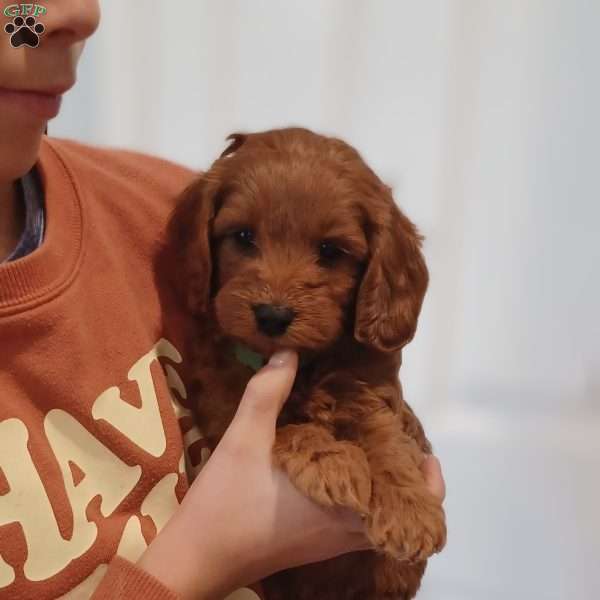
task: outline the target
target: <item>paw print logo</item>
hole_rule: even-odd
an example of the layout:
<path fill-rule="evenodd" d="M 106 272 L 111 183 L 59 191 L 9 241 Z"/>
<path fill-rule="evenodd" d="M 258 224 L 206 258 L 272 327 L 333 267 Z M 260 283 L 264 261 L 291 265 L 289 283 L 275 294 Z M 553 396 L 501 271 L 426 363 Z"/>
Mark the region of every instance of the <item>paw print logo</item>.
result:
<path fill-rule="evenodd" d="M 10 42 L 13 47 L 17 48 L 24 45 L 35 49 L 39 44 L 39 39 L 45 30 L 45 26 L 41 23 L 36 22 L 35 17 L 31 16 L 24 18 L 21 16 L 16 16 L 13 20 L 5 25 L 4 29 L 6 33 L 10 35 Z"/>

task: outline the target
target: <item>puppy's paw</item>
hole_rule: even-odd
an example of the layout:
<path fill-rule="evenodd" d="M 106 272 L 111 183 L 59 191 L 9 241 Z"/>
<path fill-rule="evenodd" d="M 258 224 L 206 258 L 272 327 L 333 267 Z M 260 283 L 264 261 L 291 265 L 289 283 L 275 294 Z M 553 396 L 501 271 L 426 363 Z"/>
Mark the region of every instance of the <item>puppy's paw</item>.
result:
<path fill-rule="evenodd" d="M 312 424 L 288 425 L 278 430 L 273 450 L 274 463 L 287 473 L 294 485 L 302 492 L 321 505 L 329 507 L 338 506 L 346 507 L 362 514 L 368 514 L 371 492 L 371 478 L 369 465 L 362 449 L 346 441 L 337 441 L 325 430 Z"/>
<path fill-rule="evenodd" d="M 377 549 L 399 560 L 415 563 L 425 560 L 433 554 L 441 551 L 446 541 L 446 528 L 444 511 L 440 503 L 425 490 L 421 491 L 387 484 L 374 484 L 371 501 L 367 535 Z"/>

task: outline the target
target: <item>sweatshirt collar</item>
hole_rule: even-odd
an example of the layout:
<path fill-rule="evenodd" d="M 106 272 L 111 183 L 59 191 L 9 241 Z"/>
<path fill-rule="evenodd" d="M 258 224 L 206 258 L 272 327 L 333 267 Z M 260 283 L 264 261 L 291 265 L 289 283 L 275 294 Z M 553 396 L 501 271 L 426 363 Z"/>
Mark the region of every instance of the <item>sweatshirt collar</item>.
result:
<path fill-rule="evenodd" d="M 45 229 L 43 241 L 36 251 L 17 260 L 0 264 L 0 317 L 24 311 L 48 301 L 66 289 L 73 279 L 81 259 L 83 230 L 81 205 L 76 180 L 52 143 L 47 137 L 43 136 L 36 168 L 39 173 L 45 200 Z"/>

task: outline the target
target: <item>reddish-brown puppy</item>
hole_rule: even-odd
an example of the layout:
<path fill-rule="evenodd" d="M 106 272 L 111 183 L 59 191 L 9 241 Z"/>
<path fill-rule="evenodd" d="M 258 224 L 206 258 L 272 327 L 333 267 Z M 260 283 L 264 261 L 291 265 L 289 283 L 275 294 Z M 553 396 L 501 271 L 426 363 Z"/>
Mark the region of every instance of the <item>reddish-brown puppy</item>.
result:
<path fill-rule="evenodd" d="M 430 447 L 419 421 L 403 399 L 398 378 L 402 347 L 413 338 L 428 279 L 416 228 L 396 207 L 390 192 L 352 147 L 341 141 L 296 128 L 247 135 L 235 134 L 228 149 L 185 193 L 171 223 L 172 240 L 182 248 L 183 278 L 190 308 L 198 315 L 191 382 L 200 422 L 212 446 L 216 445 L 231 419 L 252 372 L 243 357 L 255 353 L 266 357 L 281 347 L 297 349 L 302 363 L 291 395 L 280 416 L 273 458 L 300 490 L 322 505 L 348 507 L 364 515 L 367 534 L 375 549 L 276 574 L 265 583 L 269 600 L 371 600 L 387 598 L 408 599 L 416 595 L 428 556 L 442 549 L 446 536 L 444 513 L 439 501 L 427 489 L 419 466 Z"/>

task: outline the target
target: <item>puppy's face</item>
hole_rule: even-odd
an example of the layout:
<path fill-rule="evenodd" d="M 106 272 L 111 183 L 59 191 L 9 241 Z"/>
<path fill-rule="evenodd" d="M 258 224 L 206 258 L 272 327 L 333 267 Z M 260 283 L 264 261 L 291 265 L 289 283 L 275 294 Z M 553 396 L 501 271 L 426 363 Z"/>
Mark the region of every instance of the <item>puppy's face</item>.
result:
<path fill-rule="evenodd" d="M 358 340 L 388 351 L 401 346 L 412 336 L 428 278 L 419 250 L 419 239 L 411 224 L 398 212 L 388 191 L 351 148 L 339 141 L 295 129 L 235 137 L 231 146 L 202 179 L 188 190 L 179 219 L 184 219 L 187 228 L 186 262 L 188 267 L 190 302 L 195 312 L 206 312 L 211 304 L 222 333 L 267 356 L 279 348 L 293 348 L 301 351 L 322 351 L 338 339 L 344 330 L 354 333 Z"/>
<path fill-rule="evenodd" d="M 293 161 L 287 156 L 264 157 L 257 153 L 240 162 L 226 183 L 221 198 L 222 203 L 213 223 L 212 232 L 214 306 L 219 324 L 224 332 L 266 355 L 281 347 L 319 351 L 334 342 L 342 333 L 358 285 L 361 268 L 369 253 L 360 210 L 354 201 L 351 188 L 335 178 L 329 169 L 310 159 Z"/>

